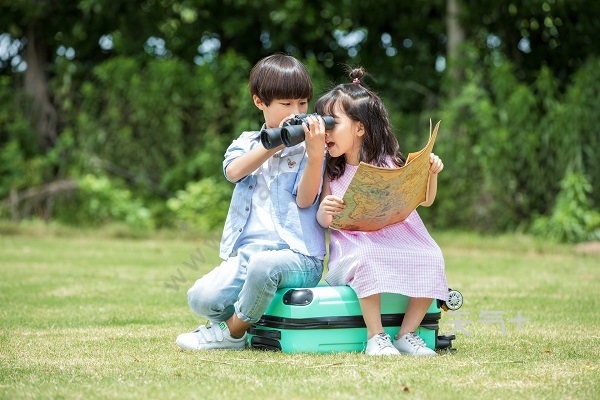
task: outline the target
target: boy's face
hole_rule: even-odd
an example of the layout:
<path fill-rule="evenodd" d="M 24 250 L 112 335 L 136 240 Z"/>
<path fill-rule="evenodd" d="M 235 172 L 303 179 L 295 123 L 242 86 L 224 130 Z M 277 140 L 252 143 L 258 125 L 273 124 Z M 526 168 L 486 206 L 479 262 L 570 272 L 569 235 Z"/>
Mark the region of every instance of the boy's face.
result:
<path fill-rule="evenodd" d="M 258 98 L 255 94 L 253 98 L 255 104 L 259 109 L 263 111 L 264 119 L 265 117 L 266 128 L 275 128 L 280 126 L 282 120 L 287 119 L 292 115 L 307 113 L 308 109 L 308 99 L 274 99 L 268 106 Z"/>

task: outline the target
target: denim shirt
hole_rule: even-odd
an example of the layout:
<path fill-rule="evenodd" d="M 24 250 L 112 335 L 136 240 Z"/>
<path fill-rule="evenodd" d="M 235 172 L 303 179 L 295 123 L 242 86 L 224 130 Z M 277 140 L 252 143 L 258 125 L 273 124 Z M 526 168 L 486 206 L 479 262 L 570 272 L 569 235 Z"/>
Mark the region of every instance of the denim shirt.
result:
<path fill-rule="evenodd" d="M 301 177 L 306 165 L 307 157 L 305 143 L 303 142 L 295 146 L 284 148 L 273 156 L 271 168 L 277 171 L 269 189 L 265 191 L 265 196 L 270 196 L 271 202 L 271 218 L 280 237 L 292 250 L 306 255 L 316 257 L 322 260 L 325 255 L 325 230 L 317 223 L 316 214 L 319 204 L 317 195 L 312 205 L 303 209 L 296 204 L 296 197 Z M 220 257 L 226 260 L 232 253 L 237 251 L 236 243 L 246 224 L 251 208 L 252 199 L 257 180 L 256 171 L 237 181 L 234 190 L 223 232 L 220 248 Z M 223 165 L 223 170 L 227 179 L 226 168 L 234 159 L 246 153 L 257 146 L 262 146 L 259 131 L 243 132 L 240 137 L 232 142 L 225 154 Z"/>

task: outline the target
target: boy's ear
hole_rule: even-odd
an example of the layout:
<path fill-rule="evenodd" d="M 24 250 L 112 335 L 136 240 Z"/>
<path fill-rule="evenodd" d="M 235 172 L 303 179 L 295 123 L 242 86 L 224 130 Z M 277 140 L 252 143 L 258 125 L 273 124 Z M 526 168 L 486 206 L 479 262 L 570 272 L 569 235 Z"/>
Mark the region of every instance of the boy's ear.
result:
<path fill-rule="evenodd" d="M 263 111 L 266 106 L 264 102 L 256 95 L 253 95 L 253 100 L 256 107 Z"/>

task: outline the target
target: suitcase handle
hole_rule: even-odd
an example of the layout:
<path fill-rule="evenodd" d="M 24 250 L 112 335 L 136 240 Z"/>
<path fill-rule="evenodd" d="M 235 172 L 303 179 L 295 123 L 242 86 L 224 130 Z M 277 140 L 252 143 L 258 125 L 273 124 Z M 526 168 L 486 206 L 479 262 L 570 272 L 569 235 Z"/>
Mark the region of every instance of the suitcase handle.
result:
<path fill-rule="evenodd" d="M 287 305 L 298 306 L 306 306 L 312 303 L 314 296 L 314 292 L 310 289 L 289 289 L 283 296 L 283 303 Z"/>

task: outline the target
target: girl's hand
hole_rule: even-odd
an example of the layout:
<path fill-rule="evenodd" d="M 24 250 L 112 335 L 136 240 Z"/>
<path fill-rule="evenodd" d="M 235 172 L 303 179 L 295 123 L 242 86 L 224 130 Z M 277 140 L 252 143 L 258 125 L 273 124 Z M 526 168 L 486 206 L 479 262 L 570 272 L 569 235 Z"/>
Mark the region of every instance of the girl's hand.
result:
<path fill-rule="evenodd" d="M 323 120 L 320 116 L 318 117 L 311 115 L 306 118 L 309 124 L 308 128 L 305 124 L 302 124 L 305 134 L 306 150 L 309 157 L 313 156 L 319 158 L 324 157 L 325 151 L 325 125 Z"/>
<path fill-rule="evenodd" d="M 319 211 L 326 215 L 338 215 L 341 211 L 345 209 L 346 206 L 341 198 L 334 195 L 327 195 L 322 201 L 319 207 Z"/>
<path fill-rule="evenodd" d="M 439 157 L 433 153 L 431 153 L 430 156 L 430 168 L 429 170 L 431 174 L 438 174 L 442 171 L 444 167 L 443 163 Z"/>

